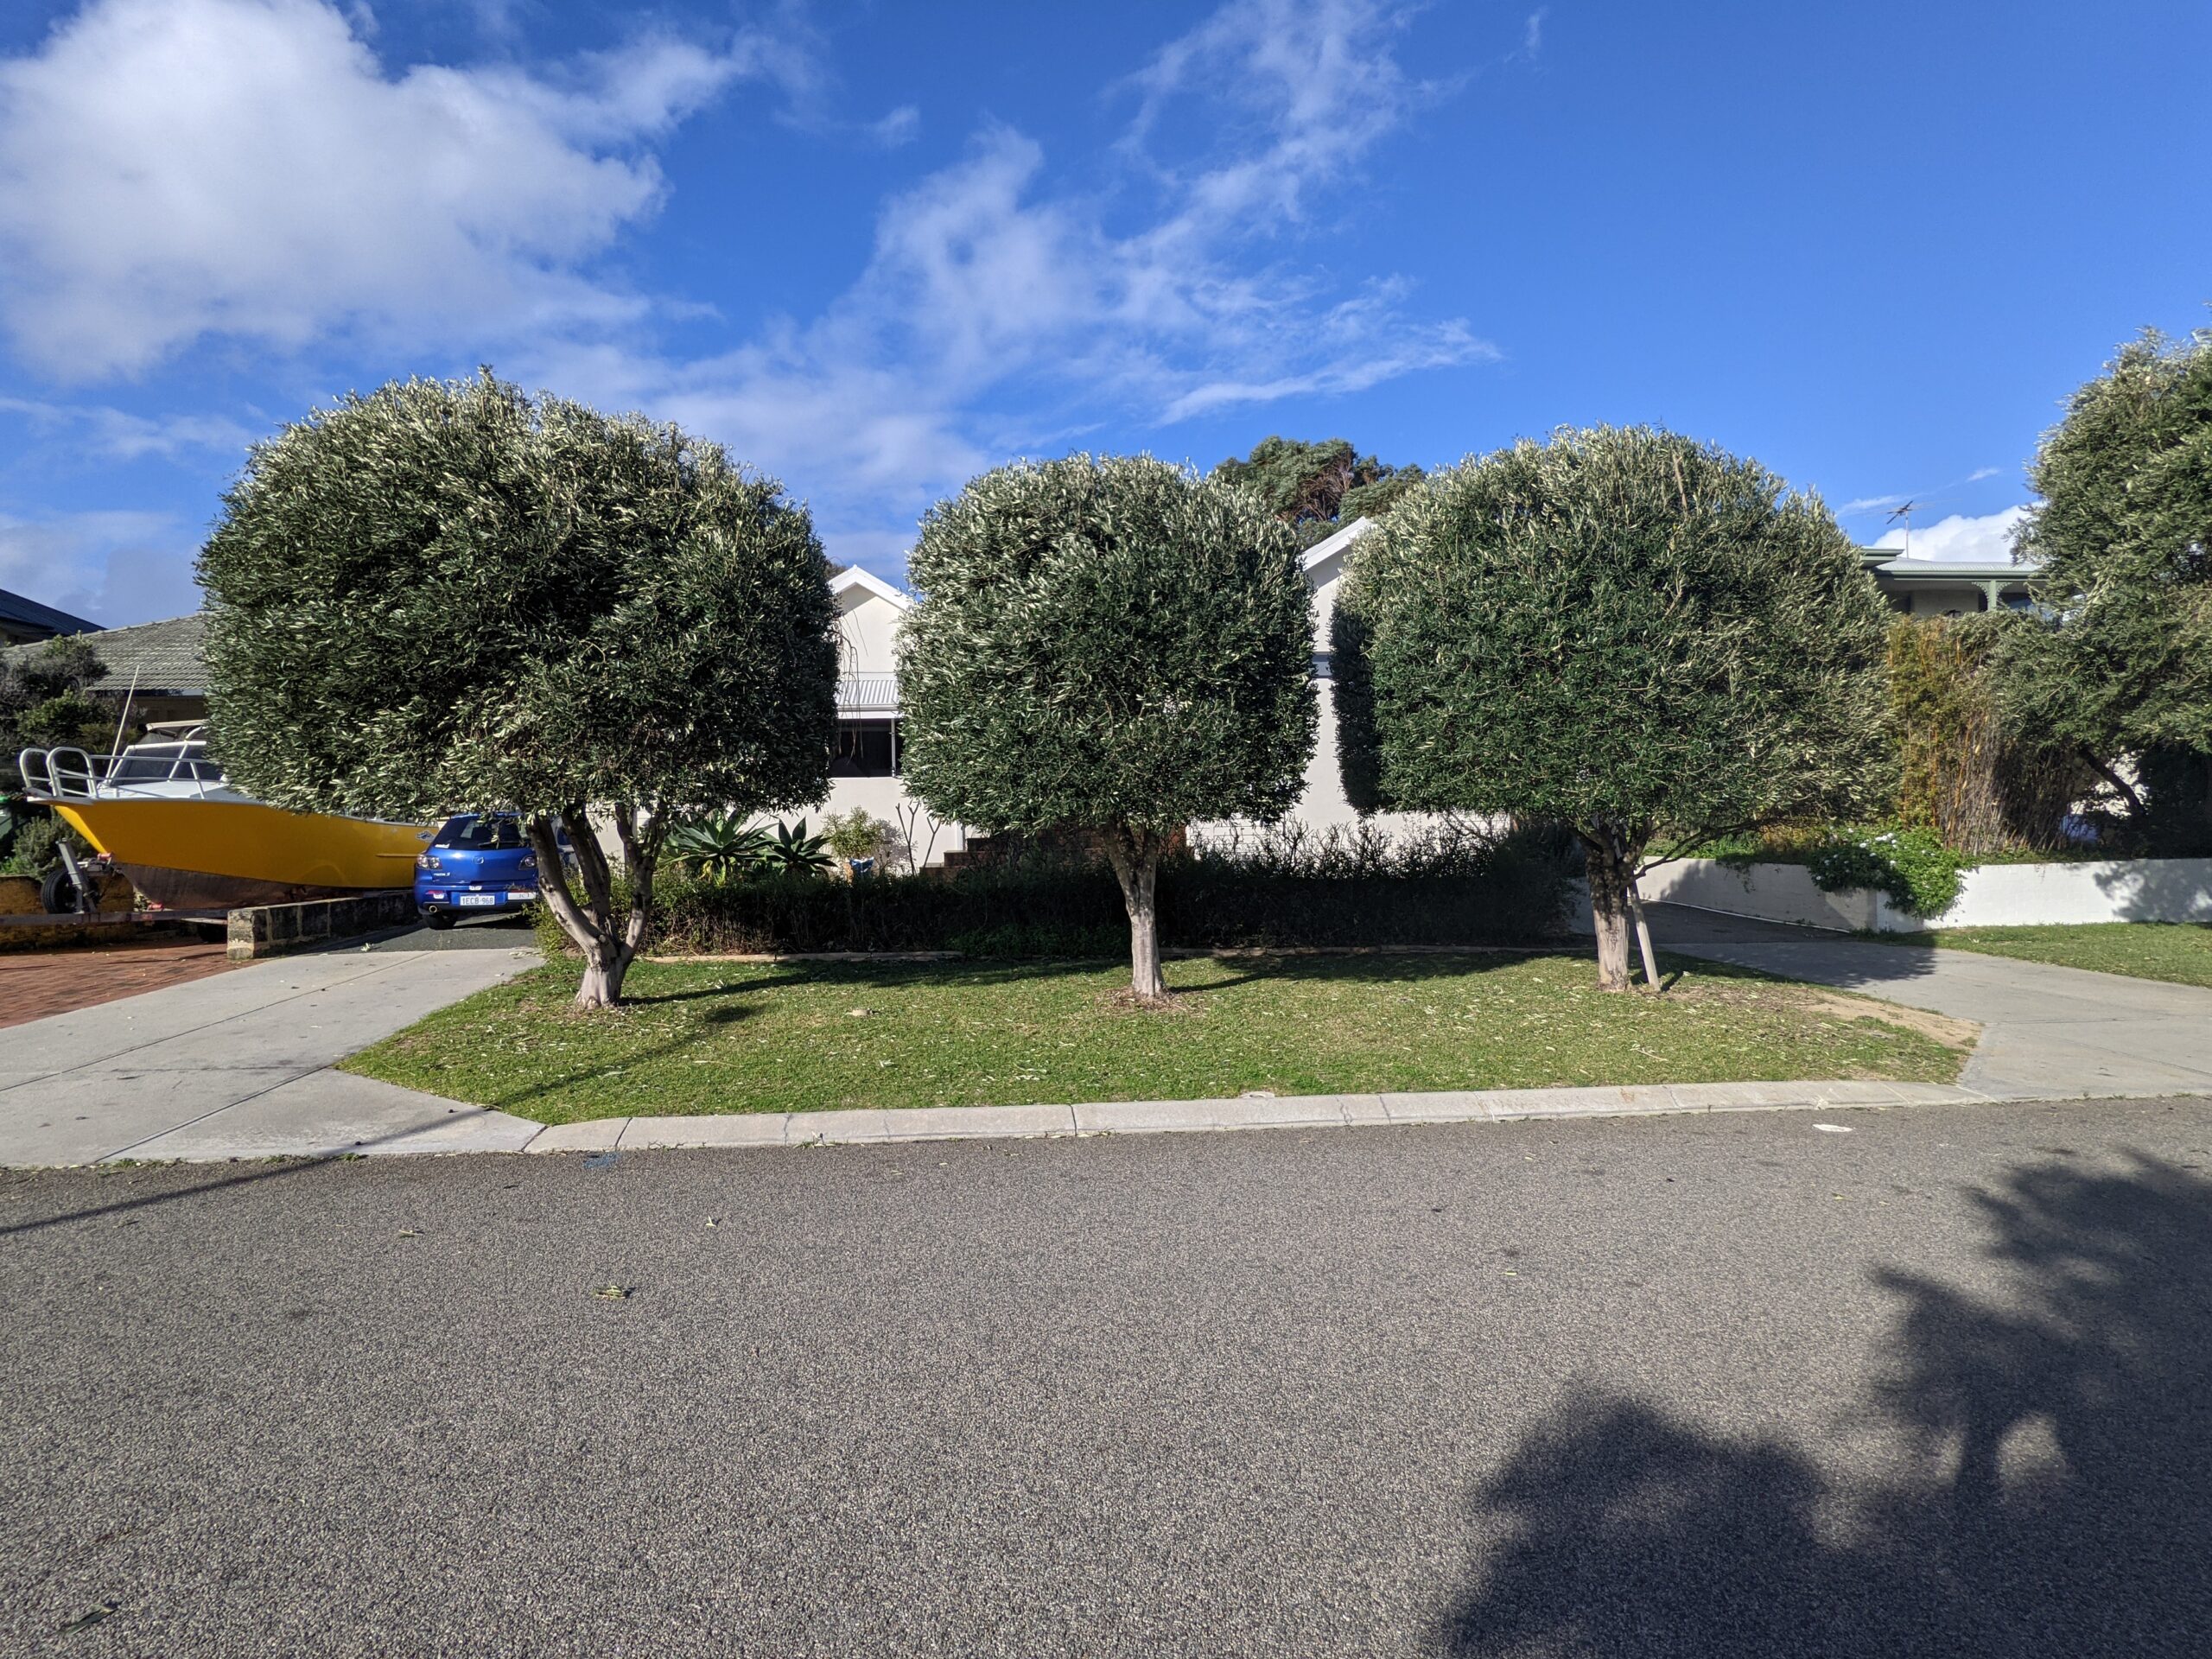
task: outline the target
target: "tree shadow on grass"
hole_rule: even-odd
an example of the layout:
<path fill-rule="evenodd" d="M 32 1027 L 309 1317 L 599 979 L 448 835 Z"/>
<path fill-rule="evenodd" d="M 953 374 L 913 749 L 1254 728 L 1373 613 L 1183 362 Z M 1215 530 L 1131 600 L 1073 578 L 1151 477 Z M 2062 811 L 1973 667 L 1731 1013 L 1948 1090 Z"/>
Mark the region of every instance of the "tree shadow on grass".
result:
<path fill-rule="evenodd" d="M 1634 1399 L 1590 1393 L 1569 1399 L 1526 1438 L 1474 1498 L 1478 1522 L 1499 1541 L 1439 1633 L 1452 1655 L 1836 1656 L 2202 1655 L 2212 1647 L 2212 1306 L 2204 1267 L 2212 1258 L 2212 1184 L 2171 1164 L 2140 1157 L 2124 1173 L 2047 1165 L 2014 1174 L 1999 1192 L 1976 1195 L 2010 1281 L 2002 1298 L 1986 1300 L 1923 1276 L 1884 1272 L 1878 1281 L 1904 1302 L 1871 1404 L 1909 1451 L 1903 1475 L 1831 1471 L 1783 1440 L 1719 1438 Z"/>
<path fill-rule="evenodd" d="M 1449 978 L 1488 972 L 1547 956 L 1589 957 L 1589 952 L 1564 944 L 1526 949 L 1452 952 L 1296 954 L 1170 958 L 1167 966 L 1173 995 L 1194 997 L 1247 983 L 1306 980 L 1375 983 Z M 1126 961 L 1117 958 L 909 963 L 777 963 L 773 976 L 729 988 L 733 992 L 757 988 L 766 993 L 781 985 L 833 985 L 879 989 L 959 985 L 994 988 L 1113 974 L 1125 978 Z M 1171 982 L 1177 967 L 1194 961 L 1233 965 L 1236 971 L 1203 984 L 1176 986 Z M 702 990 L 633 1001 L 677 1000 L 719 994 Z"/>

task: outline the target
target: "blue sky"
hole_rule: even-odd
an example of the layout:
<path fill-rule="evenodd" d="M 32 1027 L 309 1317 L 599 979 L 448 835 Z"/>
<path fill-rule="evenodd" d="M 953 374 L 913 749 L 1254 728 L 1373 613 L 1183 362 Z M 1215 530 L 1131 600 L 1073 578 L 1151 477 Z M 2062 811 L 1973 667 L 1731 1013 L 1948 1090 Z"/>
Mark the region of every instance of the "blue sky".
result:
<path fill-rule="evenodd" d="M 1861 541 L 1883 534 L 1887 501 L 1919 496 L 1917 551 L 1993 551 L 2026 495 L 2021 467 L 2067 393 L 2137 328 L 2202 327 L 2212 295 L 2212 5 L 2193 3 L 1393 5 L 1383 0 L 1241 0 L 1204 5 L 678 4 L 639 10 L 532 0 L 105 0 L 48 5 L 0 10 L 0 584 L 116 625 L 193 606 L 190 562 L 251 440 L 350 389 L 475 366 L 713 435 L 810 503 L 831 554 L 896 579 L 916 517 L 975 472 L 1013 455 L 1140 448 L 1206 466 L 1268 434 L 1346 437 L 1391 461 L 1441 463 L 1566 423 L 1658 421 L 1751 454 L 1827 499 Z"/>

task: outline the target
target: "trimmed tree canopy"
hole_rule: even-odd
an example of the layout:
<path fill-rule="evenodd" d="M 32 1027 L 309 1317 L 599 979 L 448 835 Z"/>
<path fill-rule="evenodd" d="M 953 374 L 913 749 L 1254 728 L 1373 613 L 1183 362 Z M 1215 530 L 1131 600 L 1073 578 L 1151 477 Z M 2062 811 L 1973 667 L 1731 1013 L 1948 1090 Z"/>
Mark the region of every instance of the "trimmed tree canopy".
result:
<path fill-rule="evenodd" d="M 828 569 L 806 514 L 713 446 L 636 418 L 613 418 L 553 397 L 530 397 L 486 375 L 467 383 L 405 382 L 316 413 L 256 448 L 199 565 L 208 599 L 212 737 L 239 786 L 281 806 L 402 819 L 513 807 L 536 819 L 542 883 L 591 962 L 584 1001 L 612 1001 L 642 931 L 668 808 L 705 804 L 747 811 L 817 800 L 826 791 L 836 661 Z M 587 803 L 613 803 L 633 888 L 629 924 L 617 934 Z M 554 820 L 565 824 L 589 903 L 578 907 L 551 855 Z"/>
<path fill-rule="evenodd" d="M 1079 457 L 1012 466 L 986 474 L 926 516 L 908 570 L 920 599 L 900 632 L 899 660 L 905 783 L 937 816 L 992 830 L 1072 827 L 1103 832 L 1130 901 L 1136 991 L 1160 994 L 1149 886 L 1161 846 L 1191 820 L 1279 817 L 1296 801 L 1315 735 L 1309 601 L 1294 536 L 1249 493 L 1147 458 Z"/>
<path fill-rule="evenodd" d="M 2033 588 L 2039 601 L 2062 620 L 2056 628 L 2014 630 L 2006 639 L 2001 676 L 2009 715 L 2020 729 L 2047 733 L 2104 770 L 2124 796 L 2135 791 L 2109 763 L 2129 756 L 2147 777 L 2174 770 L 2168 755 L 2212 753 L 2212 333 L 2172 345 L 2152 333 L 2123 347 L 2105 374 L 2076 391 L 2062 423 L 2045 437 L 2030 476 L 2043 501 L 2024 531 L 2023 550 L 2044 562 Z M 2187 814 L 2201 833 L 2206 812 L 2201 768 Z"/>
<path fill-rule="evenodd" d="M 1505 814 L 1572 824 L 1587 852 L 1605 982 L 1625 986 L 1629 887 L 1658 835 L 1676 844 L 1782 817 L 1859 808 L 1872 800 L 1885 746 L 1884 656 L 1888 612 L 1848 541 L 1818 500 L 1793 494 L 1757 464 L 1661 429 L 1597 428 L 1516 446 L 1433 474 L 1357 546 L 1336 613 L 1339 713 L 1348 789 L 1366 805 Z"/>

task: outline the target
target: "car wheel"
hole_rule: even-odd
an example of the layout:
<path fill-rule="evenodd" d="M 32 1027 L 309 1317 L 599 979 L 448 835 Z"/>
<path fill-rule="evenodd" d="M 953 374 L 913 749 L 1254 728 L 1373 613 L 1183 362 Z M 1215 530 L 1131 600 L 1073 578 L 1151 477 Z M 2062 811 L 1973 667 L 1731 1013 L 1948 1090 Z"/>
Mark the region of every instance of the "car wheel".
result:
<path fill-rule="evenodd" d="M 423 918 L 431 929 L 440 931 L 449 930 L 456 925 L 458 918 L 455 913 L 449 912 L 431 912 Z"/>

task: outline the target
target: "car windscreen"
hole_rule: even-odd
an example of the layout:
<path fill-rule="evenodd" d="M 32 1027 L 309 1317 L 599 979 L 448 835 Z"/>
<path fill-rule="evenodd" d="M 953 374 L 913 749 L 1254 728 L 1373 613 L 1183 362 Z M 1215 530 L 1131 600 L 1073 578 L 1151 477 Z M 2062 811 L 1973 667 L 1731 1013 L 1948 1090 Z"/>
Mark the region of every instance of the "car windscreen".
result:
<path fill-rule="evenodd" d="M 520 849 L 525 843 L 520 823 L 517 818 L 465 817 L 450 820 L 434 841 L 434 846 L 474 851 Z"/>

